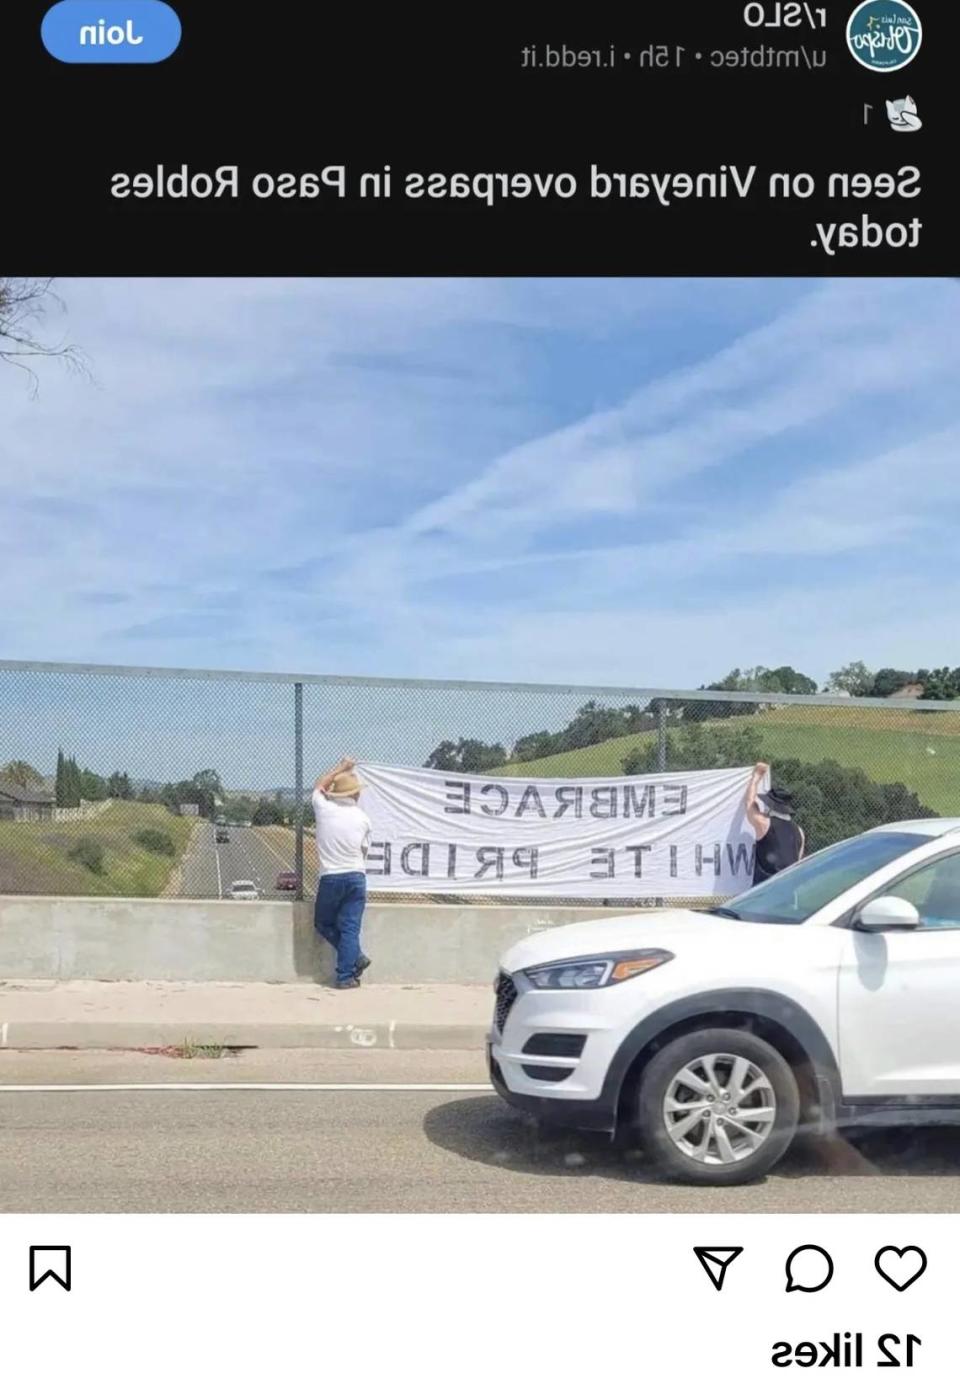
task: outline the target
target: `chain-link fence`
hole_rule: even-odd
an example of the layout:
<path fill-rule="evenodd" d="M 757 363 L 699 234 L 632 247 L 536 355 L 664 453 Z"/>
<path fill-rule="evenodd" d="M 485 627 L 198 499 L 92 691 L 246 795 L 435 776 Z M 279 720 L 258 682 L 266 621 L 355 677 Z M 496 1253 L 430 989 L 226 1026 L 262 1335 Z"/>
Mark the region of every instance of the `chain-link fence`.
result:
<path fill-rule="evenodd" d="M 882 822 L 960 813 L 960 703 L 577 686 L 419 681 L 2 662 L 0 666 L 0 894 L 228 897 L 246 883 L 265 898 L 309 895 L 317 881 L 309 792 L 315 778 L 344 754 L 379 763 L 536 778 L 590 778 L 771 763 L 775 780 L 792 791 L 810 851 Z"/>

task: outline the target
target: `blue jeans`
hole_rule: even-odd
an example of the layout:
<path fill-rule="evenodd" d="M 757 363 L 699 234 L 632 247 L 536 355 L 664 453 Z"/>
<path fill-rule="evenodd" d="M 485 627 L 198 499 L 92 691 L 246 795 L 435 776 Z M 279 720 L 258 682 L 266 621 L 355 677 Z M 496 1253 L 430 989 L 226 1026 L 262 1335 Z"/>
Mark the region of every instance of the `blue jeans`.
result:
<path fill-rule="evenodd" d="M 352 979 L 363 956 L 360 945 L 360 933 L 366 898 L 366 876 L 362 871 L 324 875 L 320 878 L 316 900 L 314 923 L 316 931 L 335 949 L 337 955 L 336 978 L 338 983 Z"/>

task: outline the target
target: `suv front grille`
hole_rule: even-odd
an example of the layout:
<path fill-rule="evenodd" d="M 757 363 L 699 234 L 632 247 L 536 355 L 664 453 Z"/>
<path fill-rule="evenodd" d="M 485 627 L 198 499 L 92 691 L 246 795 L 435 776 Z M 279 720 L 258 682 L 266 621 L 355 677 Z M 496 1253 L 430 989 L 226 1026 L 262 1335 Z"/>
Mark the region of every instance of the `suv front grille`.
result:
<path fill-rule="evenodd" d="M 494 1019 L 495 1028 L 502 1033 L 506 1021 L 512 1007 L 517 998 L 518 992 L 511 976 L 505 972 L 501 972 L 497 979 Z"/>

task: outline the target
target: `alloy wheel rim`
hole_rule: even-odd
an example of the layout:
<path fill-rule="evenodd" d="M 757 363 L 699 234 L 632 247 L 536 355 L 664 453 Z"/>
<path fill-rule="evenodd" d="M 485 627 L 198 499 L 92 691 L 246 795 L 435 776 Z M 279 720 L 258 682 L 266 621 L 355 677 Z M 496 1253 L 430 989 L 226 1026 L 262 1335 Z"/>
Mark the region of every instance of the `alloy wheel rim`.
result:
<path fill-rule="evenodd" d="M 776 1097 L 769 1077 L 752 1061 L 736 1054 L 708 1053 L 689 1060 L 669 1081 L 663 1103 L 663 1121 L 671 1141 L 684 1156 L 699 1164 L 718 1166 L 737 1164 L 753 1157 L 766 1142 L 774 1127 L 777 1111 Z"/>

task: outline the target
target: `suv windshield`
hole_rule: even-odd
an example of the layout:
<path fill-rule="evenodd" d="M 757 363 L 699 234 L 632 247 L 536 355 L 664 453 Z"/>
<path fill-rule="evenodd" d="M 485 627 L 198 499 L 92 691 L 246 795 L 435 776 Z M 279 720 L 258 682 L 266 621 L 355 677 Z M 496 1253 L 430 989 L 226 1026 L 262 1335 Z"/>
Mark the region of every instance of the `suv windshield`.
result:
<path fill-rule="evenodd" d="M 748 922 L 796 924 L 804 922 L 832 900 L 882 867 L 933 839 L 929 836 L 906 832 L 884 831 L 858 836 L 826 848 L 710 912 Z"/>

